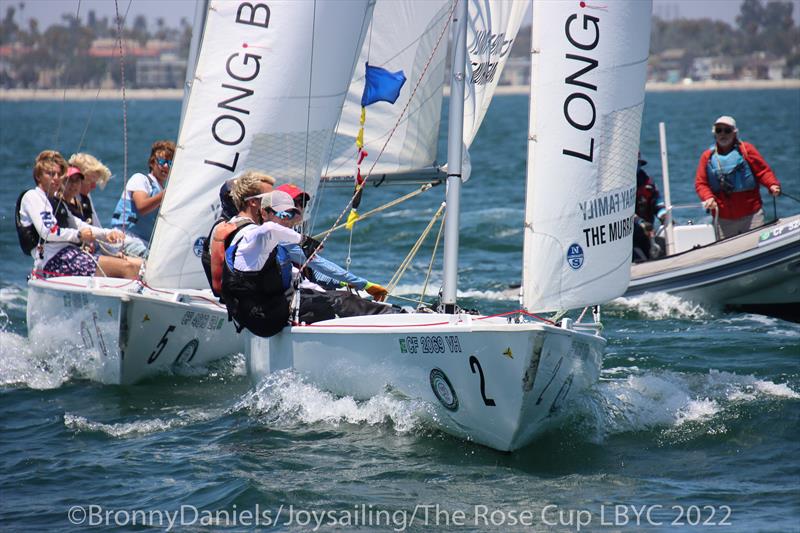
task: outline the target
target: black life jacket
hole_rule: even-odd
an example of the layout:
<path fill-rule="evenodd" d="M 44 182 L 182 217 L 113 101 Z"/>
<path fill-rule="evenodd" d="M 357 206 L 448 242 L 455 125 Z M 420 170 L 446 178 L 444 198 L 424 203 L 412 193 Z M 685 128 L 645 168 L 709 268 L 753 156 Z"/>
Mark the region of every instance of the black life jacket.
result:
<path fill-rule="evenodd" d="M 91 200 L 88 195 L 86 196 L 79 194 L 77 198 L 78 202 L 78 206 L 71 203 L 67 204 L 67 207 L 74 217 L 78 218 L 91 225 L 95 225 L 92 218 L 93 214 L 93 206 Z"/>
<path fill-rule="evenodd" d="M 239 244 L 229 245 L 235 234 L 242 229 L 238 229 L 226 238 L 226 259 L 223 264 L 222 295 L 228 311 L 229 319 L 233 321 L 239 333 L 244 327 L 254 334 L 261 337 L 270 337 L 280 332 L 287 324 L 290 316 L 289 303 L 285 296 L 283 282 L 277 259 L 278 246 L 274 249 L 261 270 L 254 272 L 244 272 L 234 269 L 227 259 L 234 258 Z"/>
<path fill-rule="evenodd" d="M 53 197 L 48 198 L 53 209 L 55 219 L 59 228 L 70 228 L 70 217 L 71 213 L 66 201 Z"/>
<path fill-rule="evenodd" d="M 640 168 L 637 170 L 637 182 L 636 203 L 635 212 L 638 217 L 652 224 L 657 213 L 656 198 L 656 187 L 649 175 Z"/>
<path fill-rule="evenodd" d="M 27 191 L 23 191 L 17 198 L 15 210 L 15 220 L 17 233 L 20 247 L 25 255 L 30 256 L 32 251 L 39 245 L 40 237 L 34 225 L 23 225 L 20 214 L 21 204 L 22 199 Z"/>

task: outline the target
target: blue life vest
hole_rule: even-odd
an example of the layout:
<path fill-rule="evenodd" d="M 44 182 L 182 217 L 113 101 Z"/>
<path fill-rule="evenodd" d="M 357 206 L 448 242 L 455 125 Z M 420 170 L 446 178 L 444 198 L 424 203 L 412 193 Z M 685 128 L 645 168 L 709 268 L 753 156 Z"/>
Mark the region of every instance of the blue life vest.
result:
<path fill-rule="evenodd" d="M 720 155 L 714 146 L 706 167 L 709 185 L 715 194 L 722 192 L 727 194 L 757 189 L 757 183 L 754 175 L 749 165 L 740 152 L 738 146 L 726 155 Z"/>
<path fill-rule="evenodd" d="M 132 234 L 148 243 L 152 234 L 158 210 L 158 208 L 145 215 L 140 215 L 136 209 L 135 205 L 129 197 L 133 194 L 126 190 L 123 193 L 116 206 L 112 215 L 111 224 L 112 228 L 121 228 L 123 225 L 122 217 L 125 212 L 125 220 L 124 224 L 126 232 Z M 151 198 L 163 190 L 160 184 L 152 175 L 148 175 L 147 178 L 148 187 L 147 196 Z"/>
<path fill-rule="evenodd" d="M 280 277 L 283 290 L 290 288 L 292 280 L 292 263 L 288 251 L 279 244 L 274 252 L 274 257 Z M 234 266 L 235 256 L 238 249 L 238 242 L 228 246 L 225 253 L 225 258 L 228 268 L 232 271 L 236 271 Z"/>

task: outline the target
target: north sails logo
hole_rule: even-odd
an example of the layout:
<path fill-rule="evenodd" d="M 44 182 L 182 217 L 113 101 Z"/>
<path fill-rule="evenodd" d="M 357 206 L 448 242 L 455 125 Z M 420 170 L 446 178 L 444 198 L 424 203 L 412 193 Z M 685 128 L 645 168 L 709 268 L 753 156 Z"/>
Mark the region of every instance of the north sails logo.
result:
<path fill-rule="evenodd" d="M 569 246 L 566 257 L 567 262 L 570 267 L 575 270 L 580 269 L 584 262 L 584 254 L 580 244 L 574 243 Z"/>
<path fill-rule="evenodd" d="M 194 243 L 193 247 L 193 251 L 194 253 L 197 257 L 201 257 L 203 250 L 204 245 L 207 238 L 205 237 L 199 237 Z"/>

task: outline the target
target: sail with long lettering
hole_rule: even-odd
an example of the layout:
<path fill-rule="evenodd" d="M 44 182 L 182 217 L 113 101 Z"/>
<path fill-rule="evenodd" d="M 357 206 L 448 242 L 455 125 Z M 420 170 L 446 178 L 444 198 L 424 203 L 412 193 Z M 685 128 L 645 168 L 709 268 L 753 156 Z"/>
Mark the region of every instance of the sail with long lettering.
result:
<path fill-rule="evenodd" d="M 643 104 L 650 25 L 651 1 L 635 2 L 607 2 L 601 5 L 581 2 L 535 2 L 533 11 L 532 80 L 529 127 L 528 166 L 524 239 L 523 304 L 526 309 L 540 311 L 570 309 L 605 302 L 624 293 L 630 278 L 631 240 L 636 191 L 636 164 Z"/>
<path fill-rule="evenodd" d="M 311 191 L 316 188 L 321 170 L 329 154 L 334 131 L 372 13 L 374 0 L 341 0 L 334 2 L 271 1 L 267 3 L 225 1 L 210 2 L 194 79 L 178 141 L 175 161 L 152 241 L 145 279 L 152 286 L 175 288 L 206 288 L 207 284 L 199 258 L 202 242 L 219 211 L 218 190 L 224 181 L 249 168 L 261 169 L 283 181 L 292 181 Z"/>

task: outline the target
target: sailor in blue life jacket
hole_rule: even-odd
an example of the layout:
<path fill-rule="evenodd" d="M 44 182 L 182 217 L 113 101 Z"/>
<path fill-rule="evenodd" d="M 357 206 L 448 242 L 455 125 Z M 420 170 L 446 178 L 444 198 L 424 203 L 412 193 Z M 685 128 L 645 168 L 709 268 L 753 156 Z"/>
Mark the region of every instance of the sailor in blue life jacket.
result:
<path fill-rule="evenodd" d="M 654 224 L 656 217 L 663 225 L 666 215 L 666 208 L 656 184 L 643 168 L 647 163 L 639 154 L 637 169 L 637 185 L 635 213 L 636 217 L 636 224 L 634 224 L 633 245 L 633 262 L 639 262 L 660 257 L 665 251 L 665 244 L 662 238 L 655 237 Z"/>
<path fill-rule="evenodd" d="M 695 174 L 695 189 L 705 209 L 717 212 L 720 238 L 732 237 L 764 225 L 764 215 L 759 185 L 766 187 L 773 196 L 781 195 L 781 185 L 774 173 L 754 145 L 739 139 L 739 131 L 734 118 L 730 116 L 721 116 L 714 123 L 712 130 L 715 137 L 715 143 L 701 155 Z"/>
<path fill-rule="evenodd" d="M 149 241 L 155 225 L 157 214 L 162 202 L 175 151 L 175 144 L 171 141 L 155 141 L 152 146 L 148 162 L 149 174 L 137 173 L 130 177 L 112 215 L 111 227 L 122 230 L 127 233 L 123 253 L 133 256 L 146 258 L 149 252 Z"/>

